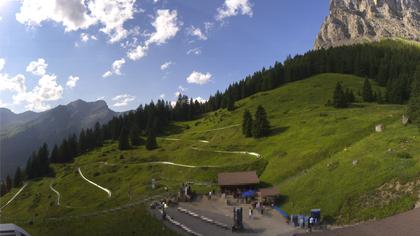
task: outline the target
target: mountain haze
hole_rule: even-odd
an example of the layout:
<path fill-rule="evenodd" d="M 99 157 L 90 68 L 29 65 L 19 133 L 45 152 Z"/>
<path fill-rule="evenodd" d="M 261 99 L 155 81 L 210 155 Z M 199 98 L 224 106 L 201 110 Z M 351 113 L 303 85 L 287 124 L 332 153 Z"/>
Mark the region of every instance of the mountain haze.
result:
<path fill-rule="evenodd" d="M 81 100 L 77 100 L 66 105 L 60 105 L 50 110 L 38 113 L 29 111 L 20 114 L 16 114 L 9 110 L 4 108 L 0 108 L 0 147 L 1 177 L 5 177 L 5 175 L 10 174 L 19 166 L 23 166 L 30 154 L 38 148 L 42 143 L 46 142 L 50 147 L 69 135 L 77 133 L 83 128 L 88 128 L 93 127 L 96 122 L 105 123 L 119 113 L 110 110 L 104 101 L 88 102 Z"/>
<path fill-rule="evenodd" d="M 369 41 L 377 41 L 384 38 L 402 38 L 420 42 L 420 1 L 416 0 L 330 0 L 330 12 L 322 26 L 314 45 L 315 49 L 325 48 L 364 42 Z"/>

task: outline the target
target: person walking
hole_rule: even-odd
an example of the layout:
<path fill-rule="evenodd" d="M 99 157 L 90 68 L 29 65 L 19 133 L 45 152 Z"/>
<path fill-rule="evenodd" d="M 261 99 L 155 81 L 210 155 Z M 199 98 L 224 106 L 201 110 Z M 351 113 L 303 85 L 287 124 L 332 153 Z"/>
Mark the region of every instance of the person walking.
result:
<path fill-rule="evenodd" d="M 249 207 L 249 219 L 252 220 L 253 215 L 253 211 L 251 207 Z"/>
<path fill-rule="evenodd" d="M 312 232 L 312 227 L 314 222 L 314 218 L 311 216 L 309 219 L 309 225 L 308 223 L 309 232 Z"/>

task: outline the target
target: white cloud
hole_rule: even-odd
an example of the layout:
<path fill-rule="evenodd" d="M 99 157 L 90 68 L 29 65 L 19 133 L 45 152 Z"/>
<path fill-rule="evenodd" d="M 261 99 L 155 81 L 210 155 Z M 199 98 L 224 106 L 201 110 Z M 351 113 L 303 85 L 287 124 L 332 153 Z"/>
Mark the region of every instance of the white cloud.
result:
<path fill-rule="evenodd" d="M 180 94 L 181 96 L 181 92 L 179 91 L 178 91 L 174 93 L 175 97 L 179 97 Z"/>
<path fill-rule="evenodd" d="M 47 64 L 44 59 L 41 58 L 36 61 L 31 62 L 26 69 L 29 72 L 35 75 L 40 77 L 37 84 L 31 91 L 27 91 L 26 85 L 26 81 L 25 76 L 21 74 L 11 77 L 8 74 L 0 73 L 0 91 L 9 91 L 13 93 L 12 99 L 14 104 L 21 104 L 22 102 L 26 102 L 25 108 L 32 110 L 41 111 L 48 109 L 50 106 L 44 102 L 57 100 L 62 97 L 63 91 L 62 86 L 57 83 L 57 77 L 53 74 L 51 75 L 46 73 Z"/>
<path fill-rule="evenodd" d="M 157 10 L 157 14 L 155 19 L 153 23 L 152 24 L 156 31 L 152 33 L 150 37 L 146 42 L 146 45 L 155 44 L 159 45 L 165 43 L 170 39 L 176 36 L 176 35 L 179 30 L 179 24 L 180 24 L 177 19 L 177 12 L 176 10 L 160 9 L 162 10 Z"/>
<path fill-rule="evenodd" d="M 252 17 L 253 13 L 252 8 L 252 4 L 248 1 L 250 0 L 225 0 L 225 1 L 222 7 L 218 8 L 217 11 L 216 20 L 221 21 L 225 19 L 226 18 L 238 15 L 238 14 L 247 15 L 251 17 Z"/>
<path fill-rule="evenodd" d="M 2 71 L 6 62 L 4 58 L 0 58 L 0 73 Z"/>
<path fill-rule="evenodd" d="M 183 92 L 187 90 L 187 88 L 182 87 L 184 86 L 179 85 L 178 88 L 179 91 Z"/>
<path fill-rule="evenodd" d="M 195 55 L 200 55 L 202 52 L 200 48 L 195 48 L 188 50 L 186 54 L 188 55 L 192 55 L 190 54 Z"/>
<path fill-rule="evenodd" d="M 102 76 L 104 78 L 110 77 L 112 74 L 112 72 L 110 71 L 105 72 Z"/>
<path fill-rule="evenodd" d="M 155 31 L 149 35 L 147 40 L 145 41 L 144 45 L 138 45 L 130 50 L 129 50 L 127 54 L 128 58 L 132 60 L 136 60 L 140 59 L 146 55 L 149 48 L 152 44 L 160 45 L 165 43 L 169 40 L 175 37 L 180 28 L 180 23 L 177 18 L 177 11 L 175 10 L 161 9 L 157 11 L 154 21 L 153 21 L 152 25 L 155 29 Z"/>
<path fill-rule="evenodd" d="M 160 94 L 159 97 L 160 99 L 164 99 L 165 98 L 165 94 Z"/>
<path fill-rule="evenodd" d="M 33 61 L 29 63 L 30 64 L 26 67 L 26 71 L 32 73 L 32 74 L 37 76 L 41 76 L 45 75 L 46 71 L 48 65 L 43 58 L 38 58 L 37 61 Z"/>
<path fill-rule="evenodd" d="M 94 35 L 90 35 L 87 33 L 81 33 L 80 36 L 80 40 L 83 42 L 88 42 L 90 40 L 97 40 L 97 37 Z"/>
<path fill-rule="evenodd" d="M 170 61 L 169 61 L 167 62 L 166 62 L 160 66 L 160 67 L 161 70 L 165 70 L 169 68 L 169 66 L 170 66 L 174 63 Z"/>
<path fill-rule="evenodd" d="M 25 76 L 21 74 L 19 74 L 15 76 L 10 78 L 9 75 L 0 73 L 0 91 L 10 91 L 16 93 L 25 93 L 26 91 Z"/>
<path fill-rule="evenodd" d="M 192 100 L 197 101 L 200 103 L 204 103 L 208 101 L 207 100 L 203 98 L 199 97 L 197 97 Z"/>
<path fill-rule="evenodd" d="M 89 39 L 89 34 L 85 33 L 81 33 L 80 36 L 81 41 L 83 42 L 87 42 Z"/>
<path fill-rule="evenodd" d="M 77 82 L 80 78 L 77 76 L 70 75 L 66 84 L 69 88 L 74 88 L 76 86 Z"/>
<path fill-rule="evenodd" d="M 120 58 L 122 59 L 116 60 L 114 61 L 112 65 L 112 70 L 113 70 L 115 74 L 120 75 L 121 75 L 121 69 L 122 67 L 125 63 L 126 62 L 124 58 Z"/>
<path fill-rule="evenodd" d="M 21 23 L 31 27 L 40 26 L 43 22 L 50 21 L 60 23 L 64 26 L 65 31 L 76 31 L 82 29 L 86 29 L 94 25 L 101 24 L 100 32 L 107 34 L 111 43 L 119 41 L 128 36 L 128 31 L 124 27 L 124 23 L 132 18 L 136 11 L 134 6 L 135 0 L 53 0 L 21 0 L 21 5 L 20 10 L 16 15 L 16 20 Z"/>
<path fill-rule="evenodd" d="M 129 102 L 133 101 L 135 100 L 135 96 L 130 95 L 126 94 L 120 94 L 122 95 L 118 95 L 111 99 L 115 102 L 113 105 L 114 107 L 118 107 L 127 106 Z"/>
<path fill-rule="evenodd" d="M 191 26 L 188 30 L 188 34 L 192 36 L 194 36 L 201 40 L 207 40 L 207 36 L 202 32 L 200 28 L 197 28 L 193 26 Z"/>
<path fill-rule="evenodd" d="M 127 57 L 132 60 L 138 60 L 142 58 L 147 55 L 147 53 L 148 47 L 143 46 L 139 45 L 133 49 L 129 50 L 127 54 Z"/>
<path fill-rule="evenodd" d="M 205 74 L 200 72 L 194 71 L 186 78 L 186 81 L 189 83 L 198 84 L 202 85 L 207 83 L 211 80 L 212 76 L 209 72 L 205 73 Z"/>
<path fill-rule="evenodd" d="M 112 67 L 111 70 L 105 72 L 102 76 L 104 78 L 110 77 L 110 76 L 114 74 L 118 75 L 122 75 L 121 70 L 122 67 L 125 63 L 126 62 L 124 58 L 120 58 L 122 59 L 116 60 L 112 63 Z"/>
<path fill-rule="evenodd" d="M 96 98 L 96 101 L 103 100 L 105 99 L 105 96 L 101 96 L 101 97 Z"/>

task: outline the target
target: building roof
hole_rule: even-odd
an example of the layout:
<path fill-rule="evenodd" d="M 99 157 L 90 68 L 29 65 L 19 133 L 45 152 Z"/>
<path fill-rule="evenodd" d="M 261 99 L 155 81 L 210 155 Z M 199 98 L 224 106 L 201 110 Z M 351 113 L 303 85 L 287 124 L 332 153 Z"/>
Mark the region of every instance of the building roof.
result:
<path fill-rule="evenodd" d="M 24 235 L 29 236 L 31 235 L 25 231 L 25 230 L 14 224 L 8 223 L 5 224 L 0 224 L 0 235 L 12 235 L 9 233 L 16 232 L 23 233 Z"/>
<path fill-rule="evenodd" d="M 248 171 L 244 172 L 231 172 L 219 173 L 218 176 L 218 185 L 221 186 L 234 186 L 245 185 L 258 184 L 260 181 L 256 173 L 256 171 Z"/>
<path fill-rule="evenodd" d="M 272 187 L 268 188 L 263 188 L 259 189 L 260 195 L 262 197 L 275 196 L 279 195 L 279 192 L 277 188 L 275 187 Z"/>

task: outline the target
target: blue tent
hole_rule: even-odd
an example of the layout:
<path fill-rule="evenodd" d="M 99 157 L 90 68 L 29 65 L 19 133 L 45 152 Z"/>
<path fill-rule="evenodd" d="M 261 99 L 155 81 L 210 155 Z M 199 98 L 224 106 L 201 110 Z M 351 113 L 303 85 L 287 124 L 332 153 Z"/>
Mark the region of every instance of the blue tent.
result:
<path fill-rule="evenodd" d="M 242 197 L 248 198 L 246 197 L 252 197 L 256 195 L 256 191 L 252 190 L 249 190 L 242 192 Z"/>

